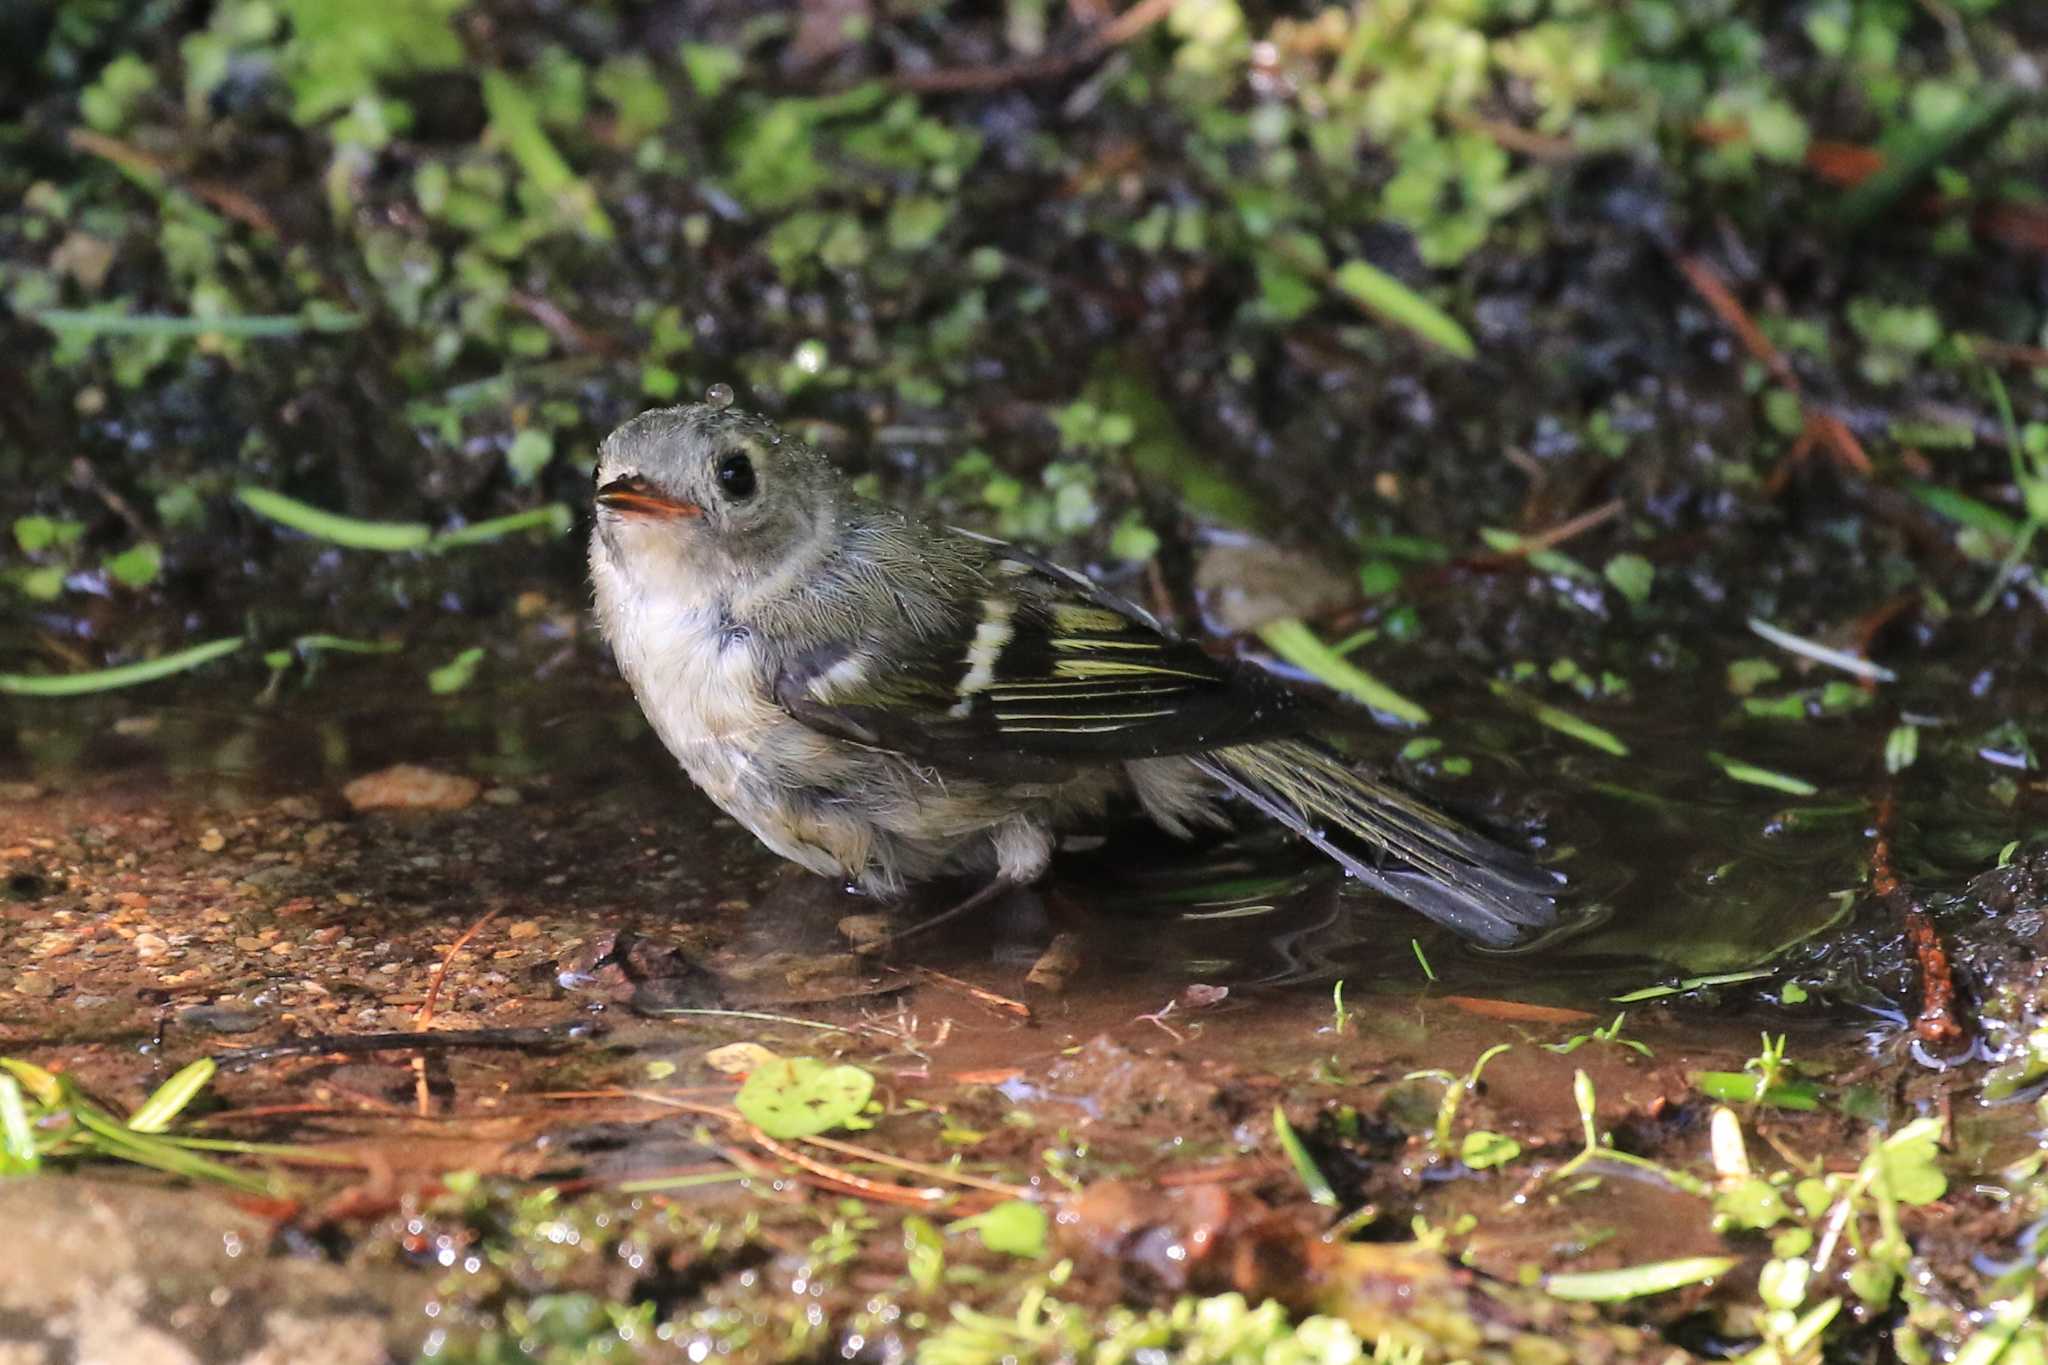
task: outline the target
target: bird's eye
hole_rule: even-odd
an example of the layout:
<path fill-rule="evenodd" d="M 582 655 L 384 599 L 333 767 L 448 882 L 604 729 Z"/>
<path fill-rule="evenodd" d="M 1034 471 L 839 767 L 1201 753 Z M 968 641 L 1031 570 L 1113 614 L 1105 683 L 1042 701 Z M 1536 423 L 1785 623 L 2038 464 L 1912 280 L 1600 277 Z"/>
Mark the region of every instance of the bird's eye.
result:
<path fill-rule="evenodd" d="M 745 454 L 736 454 L 727 457 L 718 464 L 716 474 L 720 488 L 727 497 L 734 500 L 746 499 L 756 491 L 757 483 L 755 471 L 751 459 Z"/>

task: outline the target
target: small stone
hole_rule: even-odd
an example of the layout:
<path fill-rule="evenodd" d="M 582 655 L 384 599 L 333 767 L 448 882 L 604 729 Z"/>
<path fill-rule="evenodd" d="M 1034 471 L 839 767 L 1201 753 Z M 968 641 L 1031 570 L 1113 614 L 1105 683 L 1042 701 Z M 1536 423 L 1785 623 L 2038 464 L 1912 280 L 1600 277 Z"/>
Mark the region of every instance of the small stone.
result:
<path fill-rule="evenodd" d="M 47 998 L 55 994 L 56 984 L 52 978 L 40 973 L 30 972 L 18 974 L 14 979 L 13 988 L 16 993 L 33 998 Z"/>
<path fill-rule="evenodd" d="M 889 936 L 894 926 L 893 920 L 888 915 L 863 913 L 844 916 L 836 923 L 839 934 L 858 952 L 867 951 L 881 945 Z"/>
<path fill-rule="evenodd" d="M 209 828 L 203 833 L 198 842 L 201 850 L 208 853 L 218 853 L 226 847 L 226 838 L 218 828 Z"/>
<path fill-rule="evenodd" d="M 154 933 L 144 932 L 138 934 L 132 942 L 138 957 L 146 959 L 160 957 L 169 950 L 169 943 L 162 937 Z"/>
<path fill-rule="evenodd" d="M 9 802 L 26 802 L 38 800 L 45 794 L 44 788 L 33 782 L 0 782 L 0 801 Z"/>
<path fill-rule="evenodd" d="M 727 1044 L 708 1050 L 703 1059 L 713 1069 L 725 1075 L 743 1075 L 780 1061 L 778 1054 L 758 1043 L 741 1041 Z"/>
<path fill-rule="evenodd" d="M 516 788 L 501 786 L 491 788 L 483 793 L 483 799 L 490 804 L 503 807 L 515 806 L 521 803 L 523 799 L 522 795 Z"/>
<path fill-rule="evenodd" d="M 355 779 L 344 788 L 343 796 L 355 810 L 396 809 L 461 810 L 475 802 L 482 790 L 481 784 L 470 778 L 409 764 L 399 764 Z"/>
<path fill-rule="evenodd" d="M 514 940 L 522 940 L 536 937 L 540 932 L 540 927 L 537 921 L 531 920 L 525 920 L 511 923 L 506 930 L 507 937 Z"/>
<path fill-rule="evenodd" d="M 261 952 L 266 946 L 264 941 L 254 936 L 248 935 L 241 935 L 234 938 L 234 946 L 244 951 L 251 952 Z"/>

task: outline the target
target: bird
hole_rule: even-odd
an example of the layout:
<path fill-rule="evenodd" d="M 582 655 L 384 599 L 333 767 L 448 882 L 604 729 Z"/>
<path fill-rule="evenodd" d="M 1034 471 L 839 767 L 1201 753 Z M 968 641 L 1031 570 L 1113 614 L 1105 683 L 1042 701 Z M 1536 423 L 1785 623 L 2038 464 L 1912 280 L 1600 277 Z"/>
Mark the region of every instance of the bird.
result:
<path fill-rule="evenodd" d="M 1558 922 L 1561 875 L 1461 824 L 1401 788 L 1363 774 L 1320 737 L 1332 714 L 1267 672 L 1216 657 L 1086 576 L 1000 539 L 936 523 L 862 495 L 822 452 L 733 404 L 722 384 L 702 402 L 647 411 L 620 424 L 599 445 L 588 561 L 598 628 L 652 728 L 702 793 L 779 856 L 859 892 L 890 900 L 935 877 L 980 877 L 983 887 L 948 915 L 1045 876 L 1062 831 L 1125 798 L 1177 837 L 1231 824 L 1230 797 L 1291 830 L 1363 883 L 1486 948 L 1519 945 Z"/>

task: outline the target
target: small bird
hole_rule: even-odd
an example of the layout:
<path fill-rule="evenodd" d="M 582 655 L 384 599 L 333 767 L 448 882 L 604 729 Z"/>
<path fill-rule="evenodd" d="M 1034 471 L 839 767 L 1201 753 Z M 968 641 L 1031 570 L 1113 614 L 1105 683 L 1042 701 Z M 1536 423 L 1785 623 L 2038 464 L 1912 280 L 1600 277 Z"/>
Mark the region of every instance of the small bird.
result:
<path fill-rule="evenodd" d="M 704 403 L 650 411 L 625 422 L 602 443 L 595 474 L 596 521 L 589 554 L 598 623 L 652 727 L 699 788 L 781 857 L 884 898 L 934 875 L 988 876 L 973 905 L 1046 872 L 1059 827 L 1124 795 L 1175 836 L 1226 823 L 1225 792 L 1295 832 L 1365 883 L 1482 945 L 1509 946 L 1556 922 L 1561 879 L 1398 790 L 1360 775 L 1312 735 L 1322 717 L 1312 702 L 1262 673 L 1219 661 L 1087 578 L 999 540 L 926 522 L 859 495 L 819 451 L 730 405 L 730 390 L 717 385 Z"/>

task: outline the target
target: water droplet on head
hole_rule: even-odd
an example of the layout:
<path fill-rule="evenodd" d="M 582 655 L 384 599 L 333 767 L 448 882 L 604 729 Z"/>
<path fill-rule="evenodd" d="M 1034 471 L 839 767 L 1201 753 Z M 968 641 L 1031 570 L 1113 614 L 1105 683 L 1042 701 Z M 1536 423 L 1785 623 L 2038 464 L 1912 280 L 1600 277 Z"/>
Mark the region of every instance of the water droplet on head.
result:
<path fill-rule="evenodd" d="M 723 410 L 731 406 L 735 399 L 735 393 L 730 385 L 721 382 L 709 385 L 704 396 L 704 402 L 715 410 Z"/>

